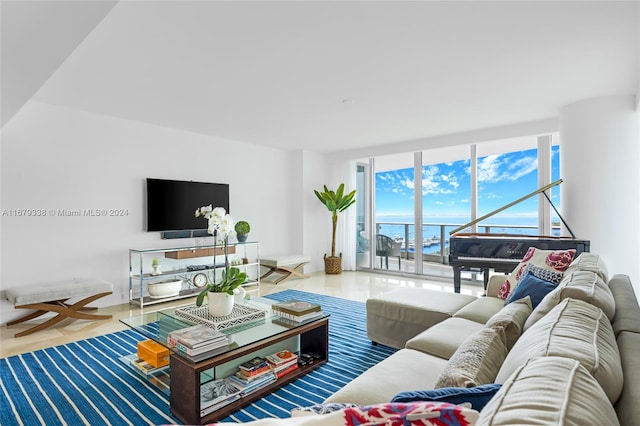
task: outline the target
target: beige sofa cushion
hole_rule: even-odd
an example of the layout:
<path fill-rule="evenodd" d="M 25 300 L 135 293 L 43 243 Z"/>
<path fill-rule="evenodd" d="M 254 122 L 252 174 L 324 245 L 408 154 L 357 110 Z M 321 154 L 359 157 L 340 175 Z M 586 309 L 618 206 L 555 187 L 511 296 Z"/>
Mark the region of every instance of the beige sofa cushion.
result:
<path fill-rule="evenodd" d="M 614 318 L 611 324 L 617 337 L 621 331 L 628 331 L 640 333 L 640 307 L 635 293 L 628 275 L 616 274 L 611 279 L 608 284 L 616 304 Z"/>
<path fill-rule="evenodd" d="M 350 382 L 323 402 L 350 403 L 363 405 L 389 402 L 397 394 L 403 391 L 415 389 L 433 389 L 441 371 L 445 368 L 447 360 L 411 349 L 401 349 L 372 367 Z"/>
<path fill-rule="evenodd" d="M 505 333 L 507 350 L 510 350 L 518 339 L 522 333 L 525 322 L 532 311 L 531 298 L 529 296 L 515 301 L 505 306 L 487 321 L 486 327 L 503 327 Z"/>
<path fill-rule="evenodd" d="M 528 358 L 542 356 L 559 356 L 578 360 L 598 381 L 612 403 L 616 401 L 622 389 L 623 379 L 619 352 L 610 322 L 600 309 L 584 301 L 567 298 L 555 307 L 544 317 L 527 330 L 516 343 L 506 358 L 496 378 L 496 383 L 504 383 Z"/>
<path fill-rule="evenodd" d="M 558 287 L 546 296 L 536 308 L 525 323 L 524 331 L 526 330 L 547 313 L 562 300 L 569 297 L 575 299 L 579 299 L 598 307 L 606 314 L 609 320 L 613 319 L 615 312 L 615 301 L 607 283 L 601 279 L 599 275 L 594 272 L 586 271 L 574 271 L 563 278 Z"/>
<path fill-rule="evenodd" d="M 520 425 L 524 424 L 547 425 L 573 425 L 577 426 L 590 425 L 618 425 L 619 423 L 612 405 L 600 386 L 587 370 L 576 360 L 558 357 L 531 358 L 517 368 L 504 383 L 502 387 L 483 409 L 476 425 Z"/>
<path fill-rule="evenodd" d="M 452 317 L 463 318 L 483 324 L 485 324 L 488 320 L 490 318 L 504 307 L 504 300 L 494 297 L 480 297 L 463 307 L 454 314 Z"/>
<path fill-rule="evenodd" d="M 483 328 L 466 339 L 453 355 L 442 371 L 436 383 L 434 388 L 451 387 L 474 387 L 479 385 L 493 383 L 499 369 L 507 354 L 504 331 L 501 326 L 494 328 Z"/>
<path fill-rule="evenodd" d="M 637 356 L 640 352 L 640 334 L 627 331 L 622 331 L 617 338 L 625 380 L 624 379 L 623 391 L 615 406 L 616 411 L 622 424 L 630 425 L 637 424 L 640 417 L 640 388 L 637 383 L 640 383 L 640 357 Z"/>
<path fill-rule="evenodd" d="M 588 271 L 597 273 L 604 282 L 608 282 L 608 270 L 603 260 L 600 255 L 588 252 L 584 252 L 575 258 L 569 267 L 565 272 L 565 276 L 576 271 Z"/>
<path fill-rule="evenodd" d="M 401 287 L 368 299 L 366 303 L 367 317 L 367 335 L 373 341 L 400 349 L 405 347 L 407 341 L 432 326 L 451 317 L 465 305 L 477 299 L 473 296 L 456 293 L 450 293 L 420 288 Z"/>
<path fill-rule="evenodd" d="M 446 359 L 450 359 L 461 344 L 470 336 L 485 327 L 484 325 L 477 322 L 462 318 L 450 318 L 438 324 L 437 324 L 421 333 L 408 341 L 406 347 L 410 349 L 414 349 Z"/>

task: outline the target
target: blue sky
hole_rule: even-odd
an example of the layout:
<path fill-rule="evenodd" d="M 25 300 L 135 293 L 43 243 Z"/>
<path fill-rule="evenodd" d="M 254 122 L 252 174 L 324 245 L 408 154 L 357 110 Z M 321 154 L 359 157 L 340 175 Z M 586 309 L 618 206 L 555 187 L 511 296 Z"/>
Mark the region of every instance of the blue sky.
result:
<path fill-rule="evenodd" d="M 537 189 L 537 149 L 528 150 L 478 158 L 478 217 L 515 200 Z M 438 218 L 449 217 L 454 219 L 470 217 L 470 160 L 462 160 L 454 162 L 423 166 L 421 181 L 423 201 L 423 211 L 425 218 L 434 217 Z M 414 189 L 416 184 L 412 167 L 398 170 L 376 173 L 376 214 L 378 218 L 413 215 Z M 537 197 L 533 197 L 502 212 L 500 216 L 529 217 L 535 223 L 537 215 Z M 558 146 L 554 146 L 552 152 L 552 181 L 559 179 L 559 153 Z M 559 209 L 559 187 L 552 189 L 552 199 L 555 206 Z"/>

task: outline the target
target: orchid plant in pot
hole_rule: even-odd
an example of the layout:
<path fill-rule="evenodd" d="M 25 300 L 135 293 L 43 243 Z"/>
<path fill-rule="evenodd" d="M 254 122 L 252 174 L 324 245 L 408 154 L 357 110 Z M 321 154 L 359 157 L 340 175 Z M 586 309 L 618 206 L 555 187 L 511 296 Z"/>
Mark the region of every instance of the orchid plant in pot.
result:
<path fill-rule="evenodd" d="M 204 303 L 204 298 L 207 297 L 209 306 L 209 313 L 215 317 L 230 315 L 233 309 L 235 294 L 244 297 L 244 290 L 241 286 L 246 280 L 247 275 L 238 268 L 230 267 L 228 257 L 228 237 L 230 232 L 234 230 L 234 222 L 232 217 L 221 207 L 212 208 L 212 205 L 200 207 L 195 213 L 196 218 L 202 216 L 208 220 L 208 232 L 214 236 L 214 245 L 217 245 L 217 237 L 222 238 L 225 258 L 221 282 L 216 282 L 215 269 L 212 282 L 207 283 L 196 299 L 196 305 L 200 306 Z"/>

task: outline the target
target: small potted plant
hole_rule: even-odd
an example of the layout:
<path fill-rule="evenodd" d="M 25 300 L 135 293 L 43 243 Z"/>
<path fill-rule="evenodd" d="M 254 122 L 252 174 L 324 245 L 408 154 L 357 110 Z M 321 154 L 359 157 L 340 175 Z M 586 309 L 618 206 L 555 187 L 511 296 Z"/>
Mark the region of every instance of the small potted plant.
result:
<path fill-rule="evenodd" d="M 196 306 L 202 306 L 205 296 L 209 299 L 209 311 L 211 315 L 215 317 L 226 316 L 230 314 L 233 308 L 235 295 L 238 295 L 242 300 L 247 292 L 240 286 L 245 282 L 247 277 L 246 273 L 242 272 L 237 268 L 227 266 L 222 273 L 222 280 L 218 283 L 213 283 L 209 282 L 202 290 L 196 299 Z"/>
<path fill-rule="evenodd" d="M 245 242 L 247 239 L 248 235 L 250 231 L 250 226 L 248 222 L 246 221 L 237 221 L 234 228 L 236 233 L 238 242 Z"/>

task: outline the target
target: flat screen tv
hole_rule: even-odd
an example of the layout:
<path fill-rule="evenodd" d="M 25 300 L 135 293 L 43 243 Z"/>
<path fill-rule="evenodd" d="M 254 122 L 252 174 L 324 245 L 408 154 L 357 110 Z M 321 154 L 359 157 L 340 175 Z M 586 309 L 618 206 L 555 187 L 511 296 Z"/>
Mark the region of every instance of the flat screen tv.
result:
<path fill-rule="evenodd" d="M 147 178 L 146 183 L 147 205 L 147 232 L 158 231 L 162 232 L 171 231 L 179 231 L 202 230 L 207 228 L 207 220 L 202 217 L 195 217 L 195 210 L 199 208 L 210 204 L 214 207 L 223 207 L 229 212 L 229 184 L 198 182 Z"/>

